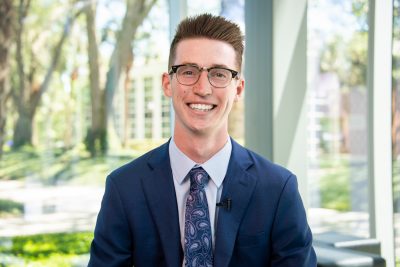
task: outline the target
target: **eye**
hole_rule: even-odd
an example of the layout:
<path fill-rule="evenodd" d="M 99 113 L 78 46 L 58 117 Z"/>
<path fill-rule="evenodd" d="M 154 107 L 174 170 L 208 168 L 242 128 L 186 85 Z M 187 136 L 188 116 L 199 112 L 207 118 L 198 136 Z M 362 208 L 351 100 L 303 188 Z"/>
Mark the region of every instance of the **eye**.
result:
<path fill-rule="evenodd" d="M 199 70 L 195 70 L 197 69 L 191 66 L 181 66 L 178 70 L 178 74 L 185 77 L 192 77 L 197 75 L 198 71 Z"/>
<path fill-rule="evenodd" d="M 218 68 L 210 70 L 210 76 L 214 78 L 221 79 L 228 79 L 230 75 L 230 72 L 224 69 L 219 69 Z"/>
<path fill-rule="evenodd" d="M 193 71 L 189 70 L 185 70 L 187 71 L 182 71 L 181 74 L 186 76 L 190 76 L 193 75 Z"/>
<path fill-rule="evenodd" d="M 222 72 L 217 72 L 215 76 L 221 78 L 226 78 L 226 74 Z"/>

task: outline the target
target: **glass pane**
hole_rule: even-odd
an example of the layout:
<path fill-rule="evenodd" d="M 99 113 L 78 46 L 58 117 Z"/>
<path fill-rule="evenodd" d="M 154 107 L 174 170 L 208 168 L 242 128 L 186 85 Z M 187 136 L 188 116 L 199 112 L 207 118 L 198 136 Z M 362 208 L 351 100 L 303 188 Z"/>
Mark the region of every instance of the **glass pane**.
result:
<path fill-rule="evenodd" d="M 82 6 L 74 1 L 31 1 L 30 6 L 19 6 L 27 1 L 1 0 L 16 10 L 0 9 L 0 20 L 12 14 L 15 25 L 14 39 L 0 31 L 0 50 L 9 43 L 7 58 L 0 54 L 0 68 L 8 69 L 8 89 L 4 91 L 3 75 L 0 75 L 0 148 L 0 199 L 0 265 L 13 266 L 86 266 L 92 233 L 103 193 L 106 176 L 114 169 L 146 152 L 167 140 L 171 134 L 170 124 L 171 108 L 168 99 L 162 95 L 160 76 L 167 69 L 169 34 L 168 1 L 156 1 L 142 21 L 135 25 L 138 14 L 129 17 L 135 21 L 124 24 L 125 13 L 137 10 L 127 8 L 124 0 L 99 0 L 96 9 L 81 10 Z M 189 14 L 204 12 L 230 14 L 239 6 L 232 1 L 229 5 L 223 5 L 220 1 L 188 2 Z M 243 112 L 242 102 L 231 123 L 232 136 L 239 139 L 243 138 Z M 242 21 L 244 0 L 238 0 L 242 13 L 231 19 Z M 57 51 L 59 40 L 65 40 Z M 116 45 L 124 39 L 124 45 Z M 27 12 L 18 13 L 25 8 Z M 6 123 L 3 128 L 3 118 Z"/>
<path fill-rule="evenodd" d="M 396 266 L 400 266 L 400 0 L 394 0 L 393 15 L 393 69 L 392 73 L 393 77 L 392 106 L 392 140 L 393 176 L 394 214 L 395 236 L 395 248 Z"/>
<path fill-rule="evenodd" d="M 333 231 L 364 237 L 369 237 L 368 207 L 367 146 L 367 88 L 366 84 L 368 27 L 367 20 L 368 0 L 355 0 L 351 1 L 343 0 L 310 0 L 308 7 L 308 85 L 310 89 L 308 121 L 309 167 L 310 208 L 309 213 L 311 226 L 314 233 Z"/>
<path fill-rule="evenodd" d="M 199 1 L 193 0 L 187 0 L 187 9 L 188 16 L 191 16 L 202 13 L 208 13 L 212 14 L 217 15 L 220 13 L 221 7 L 221 0 L 216 0 L 218 1 L 212 0 Z"/>
<path fill-rule="evenodd" d="M 1 73 L 5 65 L 9 70 L 8 88 L 16 97 L 3 95 L 3 83 L 0 77 L 0 141 L 4 140 L 3 150 L 0 154 L 0 266 L 87 266 L 89 247 L 92 239 L 94 226 L 103 193 L 106 176 L 114 169 L 144 153 L 153 147 L 166 141 L 170 134 L 170 106 L 161 89 L 161 73 L 167 70 L 168 49 L 164 45 L 169 42 L 168 1 L 156 1 L 142 21 L 137 22 L 138 14 L 133 14 L 134 21 L 126 24 L 122 23 L 127 10 L 125 1 L 113 0 L 99 0 L 96 9 L 80 10 L 84 7 L 75 1 L 31 1 L 30 6 L 20 6 L 28 1 L 1 0 L 0 21 L 13 13 L 15 27 L 8 30 L 17 37 L 3 36 L 3 27 L 0 31 L 0 49 L 3 54 L 3 40 L 10 40 L 7 63 L 0 54 Z M 15 11 L 4 9 L 6 1 Z M 122 41 L 119 34 L 120 30 L 126 40 Z M 64 40 L 59 50 L 57 45 L 60 40 Z M 103 150 L 105 144 L 109 147 L 105 154 Z M 6 122 L 5 129 L 1 125 L 4 118 Z M 122 25 L 130 25 L 125 30 Z M 118 42 L 126 42 L 118 47 Z M 71 26 L 70 32 L 64 30 Z M 21 12 L 25 7 L 27 13 Z"/>

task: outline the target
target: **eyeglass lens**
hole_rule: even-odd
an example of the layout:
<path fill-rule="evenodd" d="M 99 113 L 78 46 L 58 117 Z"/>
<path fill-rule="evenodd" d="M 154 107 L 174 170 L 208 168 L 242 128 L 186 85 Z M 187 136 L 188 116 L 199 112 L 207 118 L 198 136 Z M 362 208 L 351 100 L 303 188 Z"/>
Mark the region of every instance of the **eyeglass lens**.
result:
<path fill-rule="evenodd" d="M 202 70 L 195 66 L 180 66 L 177 71 L 177 77 L 179 82 L 184 85 L 192 85 L 196 83 L 199 79 Z M 208 70 L 208 79 L 211 85 L 218 87 L 226 87 L 232 79 L 232 73 L 228 70 L 220 68 L 213 68 Z"/>

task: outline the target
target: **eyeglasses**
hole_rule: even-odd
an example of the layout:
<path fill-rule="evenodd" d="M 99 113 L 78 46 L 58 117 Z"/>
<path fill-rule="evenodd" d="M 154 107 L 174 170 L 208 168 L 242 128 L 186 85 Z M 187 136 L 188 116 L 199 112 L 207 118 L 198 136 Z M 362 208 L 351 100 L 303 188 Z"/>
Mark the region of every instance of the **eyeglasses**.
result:
<path fill-rule="evenodd" d="M 207 76 L 210 84 L 214 87 L 219 88 L 223 88 L 228 86 L 231 80 L 238 77 L 239 72 L 227 68 L 221 67 L 212 67 L 208 68 L 190 64 L 184 64 L 182 65 L 176 65 L 172 66 L 169 72 L 170 76 L 174 73 L 176 74 L 177 80 L 180 84 L 189 86 L 197 83 L 200 77 L 202 71 L 206 71 L 208 72 Z"/>

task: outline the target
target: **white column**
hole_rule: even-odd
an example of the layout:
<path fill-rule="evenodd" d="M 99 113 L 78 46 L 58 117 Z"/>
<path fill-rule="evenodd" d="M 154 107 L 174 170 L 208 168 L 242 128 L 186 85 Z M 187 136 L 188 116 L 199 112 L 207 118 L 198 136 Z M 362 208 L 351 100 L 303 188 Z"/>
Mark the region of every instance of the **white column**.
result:
<path fill-rule="evenodd" d="M 185 0 L 169 0 L 169 4 L 170 22 L 170 38 L 171 42 L 173 38 L 174 37 L 176 28 L 180 21 L 187 16 L 187 1 Z"/>
<path fill-rule="evenodd" d="M 170 42 L 171 42 L 175 34 L 176 28 L 180 21 L 187 16 L 187 0 L 169 0 L 169 4 L 170 24 Z M 174 129 L 174 123 L 175 115 L 173 107 L 171 101 L 170 115 L 171 135 L 173 135 Z"/>
<path fill-rule="evenodd" d="M 273 160 L 273 135 L 272 131 L 273 125 L 273 101 L 272 97 L 273 93 L 272 72 L 272 56 L 273 52 L 272 43 L 272 27 L 273 23 L 272 12 L 272 6 L 273 0 L 256 0 L 245 2 L 245 30 L 246 34 L 244 66 L 245 90 L 245 145 L 254 151 L 272 160 Z"/>
<path fill-rule="evenodd" d="M 273 136 L 274 144 L 273 155 L 274 161 L 286 167 L 291 170 L 297 175 L 299 182 L 299 189 L 306 207 L 308 198 L 307 189 L 307 106 L 308 93 L 307 85 L 307 0 L 299 0 L 295 1 L 287 0 L 274 0 L 273 7 L 273 100 L 274 117 L 273 128 Z"/>
<path fill-rule="evenodd" d="M 144 117 L 145 119 L 144 113 L 145 109 L 144 96 L 144 89 L 143 76 L 141 75 L 136 75 L 135 86 L 135 102 L 136 100 L 135 107 L 136 121 L 135 123 L 136 127 L 135 132 L 136 130 L 136 138 L 139 139 L 144 139 L 145 134 L 145 126 Z"/>
<path fill-rule="evenodd" d="M 381 243 L 381 251 L 382 255 L 386 260 L 386 266 L 395 266 L 394 245 L 393 204 L 392 176 L 391 117 L 392 59 L 392 21 L 393 17 L 392 8 L 392 1 L 380 1 L 370 0 L 369 5 L 370 14 L 369 27 L 368 98 L 369 134 L 368 138 L 369 150 L 368 154 L 369 162 L 369 179 L 370 203 L 369 207 L 370 211 L 370 231 L 371 237 L 377 238 Z"/>
<path fill-rule="evenodd" d="M 153 83 L 152 85 L 153 89 L 153 114 L 152 123 L 153 127 L 152 132 L 153 139 L 161 139 L 162 137 L 162 109 L 161 96 L 162 92 L 161 87 L 161 81 L 160 76 L 162 75 L 155 75 L 152 77 Z"/>
<path fill-rule="evenodd" d="M 307 70 L 306 66 L 307 60 L 307 0 L 296 1 L 286 0 L 253 0 L 245 3 L 246 33 L 246 46 L 245 69 L 246 86 L 245 95 L 245 145 L 252 149 L 293 171 L 298 177 L 300 192 L 303 198 L 305 206 L 307 206 L 307 111 Z"/>

